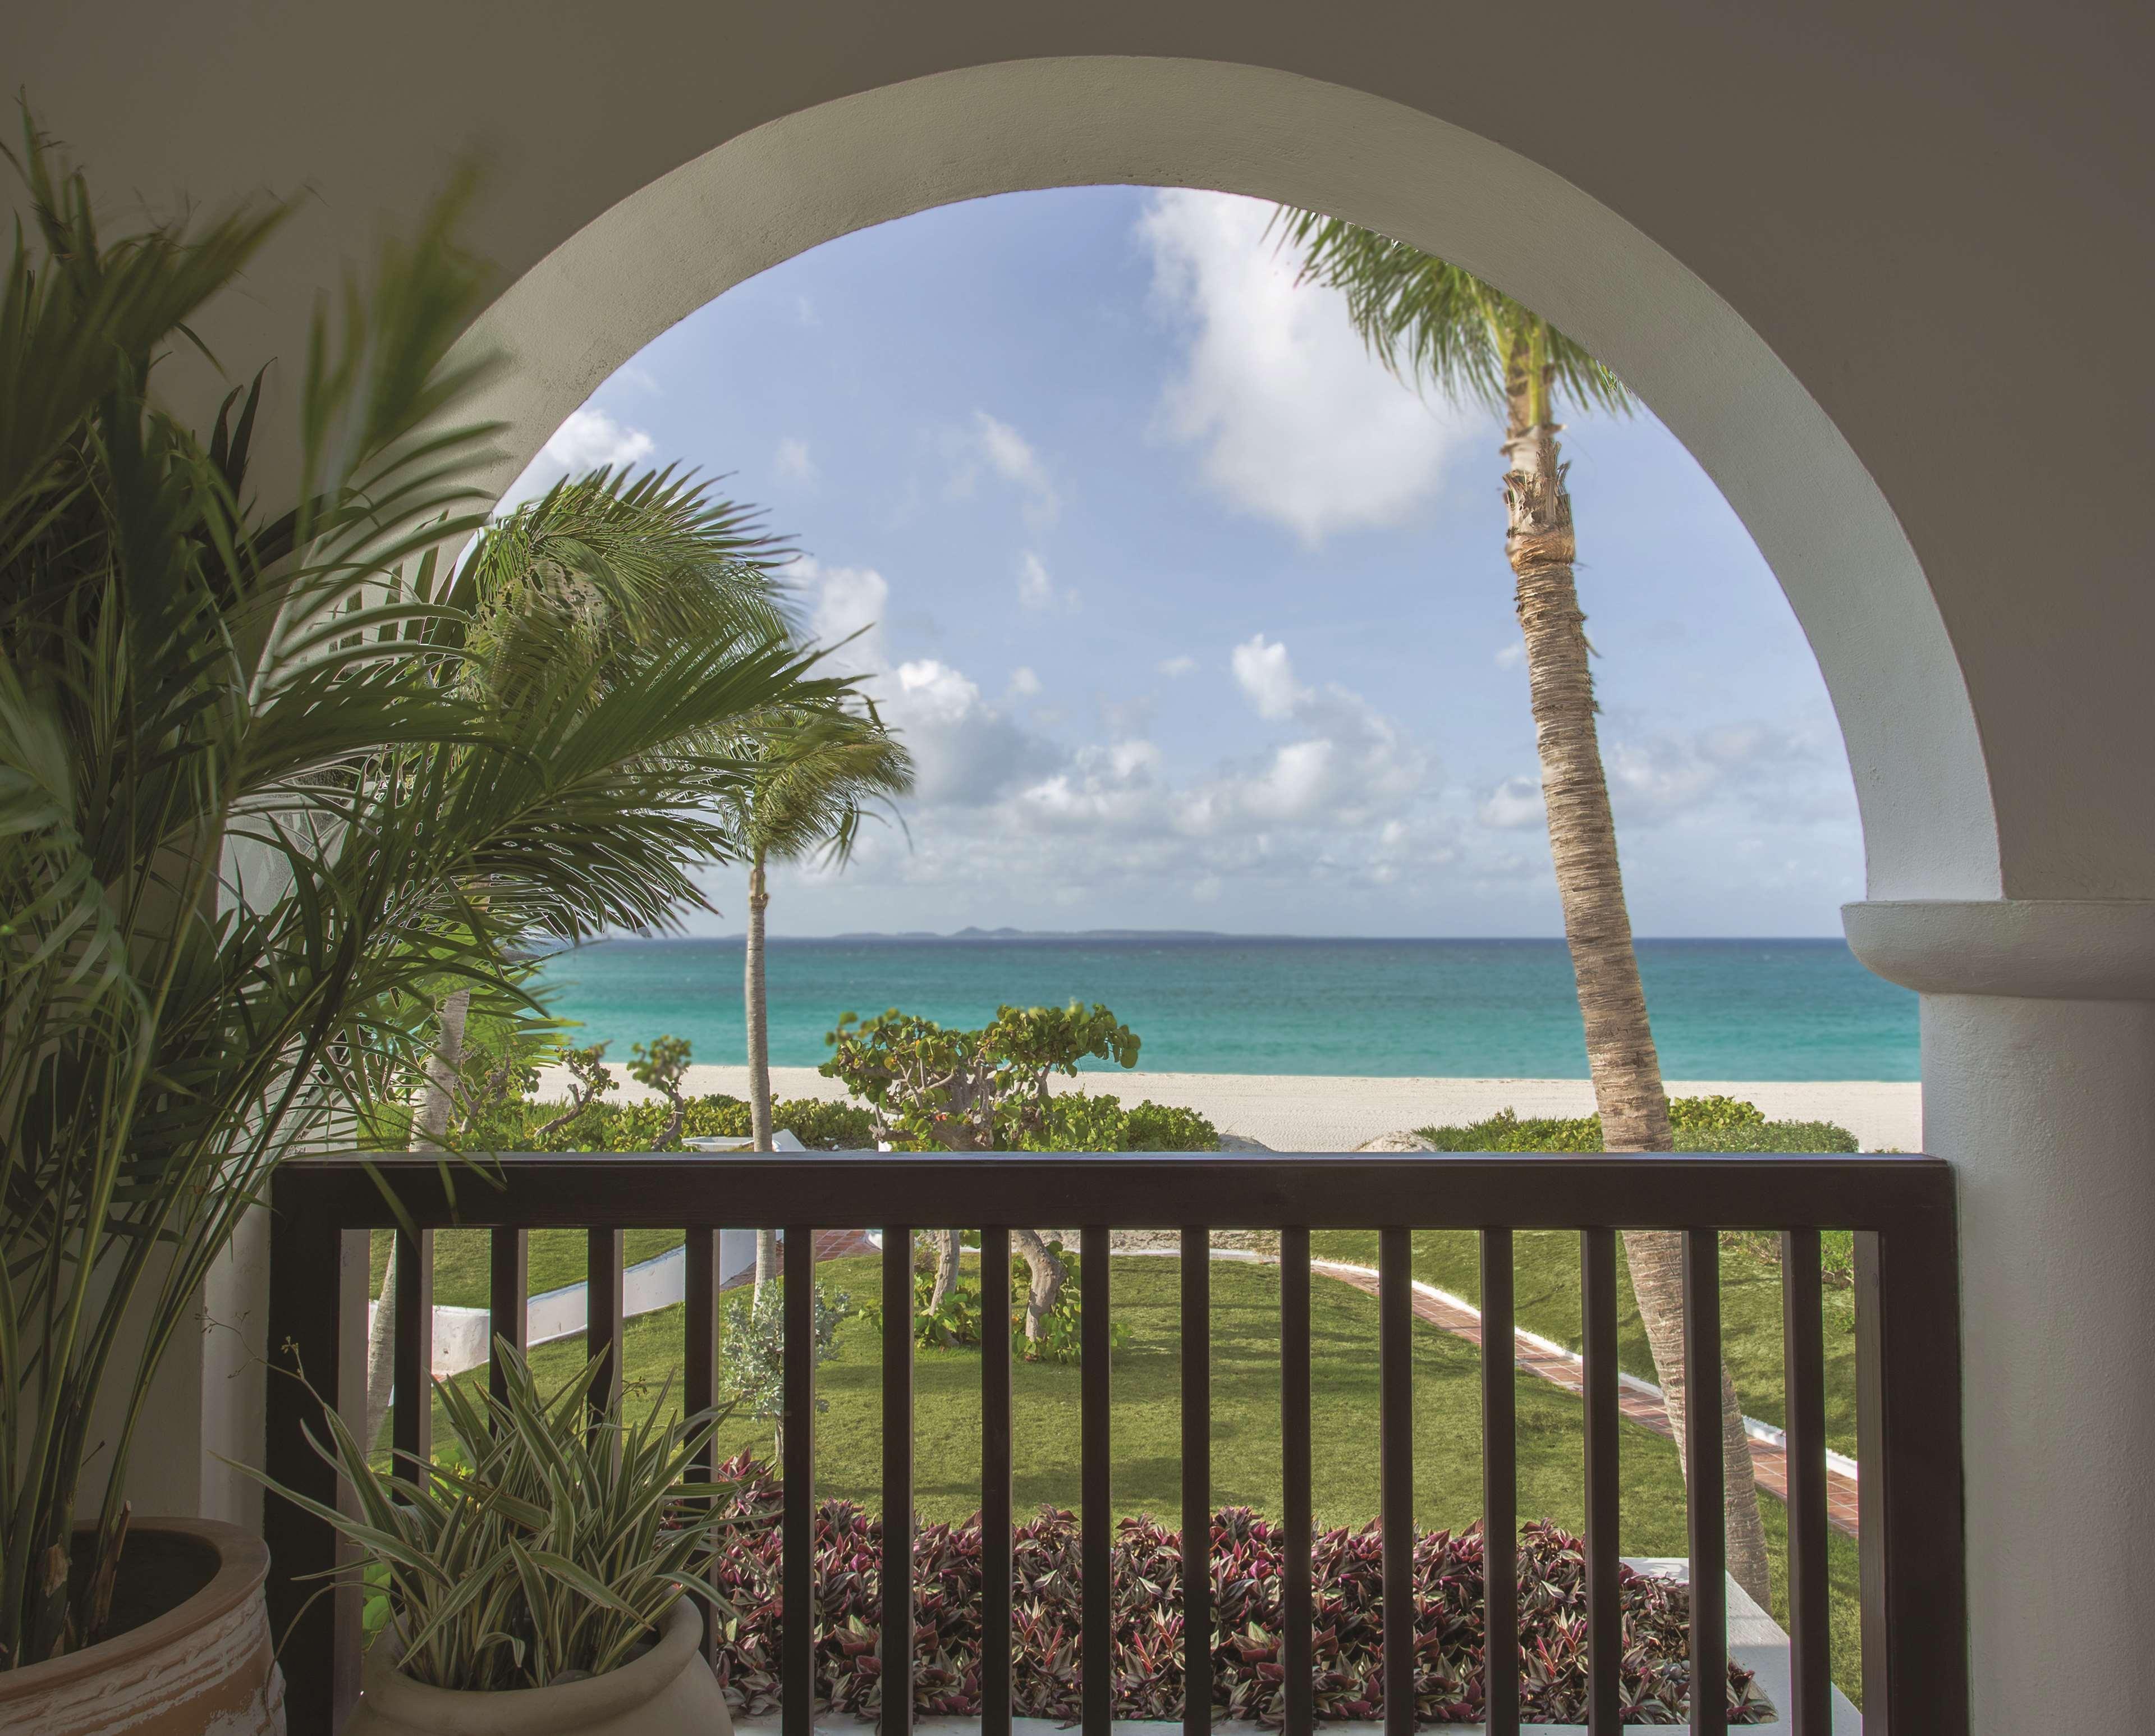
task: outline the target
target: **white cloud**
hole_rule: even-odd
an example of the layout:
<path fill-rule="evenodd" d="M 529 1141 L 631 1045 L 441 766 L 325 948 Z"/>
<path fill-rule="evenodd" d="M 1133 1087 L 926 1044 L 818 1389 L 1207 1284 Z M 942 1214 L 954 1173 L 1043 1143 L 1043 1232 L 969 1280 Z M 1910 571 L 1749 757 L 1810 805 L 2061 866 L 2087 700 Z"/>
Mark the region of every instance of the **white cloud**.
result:
<path fill-rule="evenodd" d="M 1020 564 L 1017 592 L 1020 606 L 1030 611 L 1075 612 L 1078 606 L 1078 593 L 1073 590 L 1061 590 L 1055 585 L 1043 562 L 1037 554 L 1029 551 L 1024 553 Z"/>
<path fill-rule="evenodd" d="M 1367 354 L 1336 291 L 1295 284 L 1295 262 L 1278 256 L 1266 233 L 1272 207 L 1258 201 L 1212 192 L 1165 189 L 1150 199 L 1138 232 L 1152 253 L 1155 300 L 1187 337 L 1182 367 L 1164 392 L 1159 424 L 1170 438 L 1200 447 L 1205 479 L 1236 507 L 1283 524 L 1312 545 L 1334 530 L 1398 523 L 1436 490 L 1447 459 L 1464 441 L 1483 433 L 1482 418 L 1406 390 Z"/>
<path fill-rule="evenodd" d="M 801 482 L 812 480 L 817 473 L 806 439 L 787 435 L 779 441 L 774 459 L 775 467 L 780 475 Z"/>
<path fill-rule="evenodd" d="M 606 412 L 587 405 L 573 412 L 555 432 L 503 498 L 497 511 L 505 512 L 524 502 L 539 497 L 566 477 L 582 474 L 596 469 L 638 465 L 651 457 L 656 447 L 653 437 L 642 430 L 618 422 Z"/>
<path fill-rule="evenodd" d="M 1497 668 L 1507 670 L 1520 668 L 1524 664 L 1526 654 L 1523 642 L 1513 641 L 1502 647 L 1494 653 L 1494 661 Z"/>
<path fill-rule="evenodd" d="M 1477 807 L 1477 818 L 1482 826 L 1498 830 L 1512 830 L 1543 826 L 1545 817 L 1539 779 L 1533 776 L 1515 776 L 1499 783 Z"/>
<path fill-rule="evenodd" d="M 996 475 L 1017 489 L 1025 498 L 1024 511 L 1027 522 L 1039 527 L 1052 523 L 1060 511 L 1060 495 L 1046 467 L 1033 447 L 1015 427 L 1003 422 L 984 409 L 975 410 L 974 432 L 965 443 L 967 461 L 952 479 L 951 493 L 961 496 L 971 494 L 981 462 Z"/>
<path fill-rule="evenodd" d="M 1170 679 L 1178 678 L 1193 672 L 1197 666 L 1196 658 L 1186 653 L 1165 658 L 1156 666 L 1158 673 Z"/>
<path fill-rule="evenodd" d="M 1694 730 L 1664 730 L 1644 738 L 1619 738 L 1608 744 L 1604 761 L 1620 822 L 1652 823 L 1733 801 L 1763 809 L 1781 818 L 1810 818 L 1802 788 L 1805 767 L 1823 767 L 1820 754 L 1804 735 L 1758 722 L 1743 722 Z M 1830 804 L 1837 817 L 1846 803 L 1836 801 Z"/>
<path fill-rule="evenodd" d="M 1010 720 L 965 673 L 934 658 L 892 663 L 883 627 L 889 603 L 890 584 L 878 570 L 864 567 L 827 567 L 810 557 L 794 563 L 790 575 L 811 597 L 809 629 L 819 643 L 852 641 L 831 660 L 832 669 L 859 675 L 875 698 L 885 719 L 903 738 L 916 760 L 915 801 L 970 807 L 992 800 L 1053 765 L 1060 756 L 1048 743 Z"/>
<path fill-rule="evenodd" d="M 1292 716 L 1296 708 L 1308 694 L 1295 683 L 1287 648 L 1282 642 L 1267 643 L 1262 632 L 1233 648 L 1231 663 L 1234 677 L 1261 718 L 1276 721 Z"/>
<path fill-rule="evenodd" d="M 1665 730 L 1639 737 L 1609 732 L 1603 742 L 1604 767 L 1620 835 L 1682 820 L 1717 826 L 1761 819 L 1799 825 L 1847 819 L 1850 807 L 1836 766 L 1804 732 L 1747 721 L 1692 730 Z M 1476 808 L 1480 824 L 1497 830 L 1540 828 L 1546 822 L 1539 776 L 1521 774 L 1505 779 L 1487 793 Z"/>
<path fill-rule="evenodd" d="M 1073 727 L 1050 707 L 1029 708 L 1022 726 L 1006 709 L 1043 689 L 1031 667 L 1014 668 L 998 704 L 965 670 L 938 656 L 893 656 L 885 635 L 894 588 L 877 570 L 801 561 L 793 571 L 816 634 L 825 638 L 866 628 L 837 665 L 866 673 L 883 713 L 916 757 L 916 792 L 903 803 L 908 829 L 870 834 L 848 871 L 853 883 L 941 889 L 950 896 L 1006 896 L 1013 886 L 1042 905 L 1128 887 L 1183 886 L 1199 902 L 1260 881 L 1285 894 L 1321 883 L 1374 888 L 1451 859 L 1435 806 L 1441 790 L 1436 756 L 1355 692 L 1298 681 L 1284 645 L 1259 635 L 1237 648 L 1236 676 L 1273 739 L 1205 771 L 1175 767 L 1151 735 L 1149 702 L 1098 703 L 1094 739 L 1066 746 L 1038 732 Z"/>

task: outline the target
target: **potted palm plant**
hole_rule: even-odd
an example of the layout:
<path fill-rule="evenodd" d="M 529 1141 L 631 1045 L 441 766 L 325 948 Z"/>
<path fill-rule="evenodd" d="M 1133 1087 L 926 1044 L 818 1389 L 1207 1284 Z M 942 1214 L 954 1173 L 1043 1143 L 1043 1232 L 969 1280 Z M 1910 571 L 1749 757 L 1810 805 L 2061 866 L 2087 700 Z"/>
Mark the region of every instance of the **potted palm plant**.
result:
<path fill-rule="evenodd" d="M 435 1385 L 453 1450 L 448 1462 L 376 1468 L 358 1436 L 326 1406 L 329 1441 L 309 1440 L 357 1493 L 356 1513 L 326 1506 L 261 1478 L 271 1490 L 335 1527 L 356 1546 L 353 1572 L 386 1586 L 391 1623 L 369 1654 L 361 1698 L 345 1736 L 730 1736 L 725 1698 L 707 1659 L 694 1595 L 722 1621 L 737 1618 L 698 1566 L 725 1533 L 766 1521 L 718 1517 L 736 1486 L 694 1478 L 723 1411 L 665 1421 L 666 1390 L 640 1423 L 626 1425 L 617 1407 L 594 1422 L 589 1394 L 606 1361 L 597 1357 L 555 1392 L 542 1395 L 523 1357 L 499 1337 L 493 1350 L 504 1375 L 502 1396 L 448 1380 Z"/>
<path fill-rule="evenodd" d="M 287 1156 L 346 1130 L 422 1071 L 440 984 L 463 981 L 487 1005 L 538 1014 L 517 982 L 519 943 L 669 924 L 699 898 L 694 867 L 732 859 L 724 827 L 699 812 L 728 766 L 678 745 L 729 739 L 745 716 L 837 694 L 773 621 L 622 648 L 607 684 L 579 656 L 576 612 L 532 607 L 507 651 L 479 643 L 499 621 L 468 566 L 443 559 L 484 523 L 489 427 L 458 424 L 457 408 L 487 368 L 451 351 L 486 299 L 485 272 L 453 243 L 458 197 L 321 319 L 293 397 L 299 450 L 273 511 L 255 505 L 249 474 L 261 382 L 235 390 L 204 434 L 170 409 L 155 388 L 159 358 L 192 342 L 188 320 L 238 276 L 282 218 L 274 205 L 110 237 L 100 233 L 87 187 L 26 123 L 27 214 L 0 296 L 0 1726 L 74 1733 L 151 1720 L 174 1735 L 266 1736 L 284 1723 L 261 1590 L 270 1564 L 259 1541 L 228 1526 L 134 1515 L 127 1476 L 152 1382 L 168 1349 L 195 1326 L 204 1278 Z M 473 676 L 479 667 L 515 678 L 516 709 Z"/>

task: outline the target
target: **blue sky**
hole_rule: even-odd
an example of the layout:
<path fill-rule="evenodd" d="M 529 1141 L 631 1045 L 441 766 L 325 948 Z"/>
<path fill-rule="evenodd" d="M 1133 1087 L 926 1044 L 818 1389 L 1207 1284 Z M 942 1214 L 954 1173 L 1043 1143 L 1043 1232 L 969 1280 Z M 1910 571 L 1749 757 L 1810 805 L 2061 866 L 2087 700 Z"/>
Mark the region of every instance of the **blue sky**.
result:
<path fill-rule="evenodd" d="M 1094 187 L 1005 197 L 934 211 L 833 242 L 737 288 L 659 338 L 599 390 L 535 460 L 520 494 L 595 462 L 683 462 L 718 474 L 806 552 L 794 576 L 810 617 L 831 636 L 866 629 L 842 658 L 866 674 L 922 765 L 904 828 L 878 828 L 843 874 L 782 869 L 773 883 L 775 934 L 989 926 L 1201 928 L 1251 933 L 1450 935 L 1559 935 L 1503 538 L 1495 418 L 1415 396 L 1366 359 L 1335 296 L 1298 285 L 1262 238 L 1268 207 L 1213 193 Z M 1837 934 L 1839 904 L 1861 894 L 1861 845 L 1845 755 L 1815 663 L 1771 574 L 1718 493 L 1673 437 L 1648 415 L 1578 418 L 1566 435 L 1607 757 L 1635 928 L 1649 935 Z M 740 888 L 722 873 L 692 932 L 739 932 Z"/>

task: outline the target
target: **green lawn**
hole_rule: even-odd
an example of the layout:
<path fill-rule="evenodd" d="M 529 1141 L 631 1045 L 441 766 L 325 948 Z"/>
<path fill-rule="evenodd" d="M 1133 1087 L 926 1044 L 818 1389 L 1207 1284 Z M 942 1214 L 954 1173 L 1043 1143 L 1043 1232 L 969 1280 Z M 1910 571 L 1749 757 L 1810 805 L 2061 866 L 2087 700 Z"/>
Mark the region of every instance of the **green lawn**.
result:
<path fill-rule="evenodd" d="M 1724 1253 L 1722 1295 L 1724 1353 L 1747 1414 L 1778 1426 L 1784 1421 L 1780 1280 L 1778 1267 L 1745 1251 Z M 1514 1237 L 1515 1283 L 1518 1324 L 1577 1350 L 1581 1345 L 1578 1237 L 1569 1232 L 1520 1232 Z M 1856 1457 L 1854 1314 L 1852 1292 L 1825 1292 L 1826 1411 L 1829 1444 L 1839 1452 Z M 438 1304 L 484 1307 L 488 1299 L 489 1237 L 483 1231 L 443 1231 L 436 1237 L 435 1298 Z M 1473 1232 L 1438 1230 L 1413 1233 L 1415 1277 L 1479 1303 L 1478 1237 Z M 535 1231 L 530 1239 L 530 1291 L 535 1293 L 583 1279 L 586 1242 L 581 1232 Z M 1623 1263 L 1619 1243 L 1620 1360 L 1625 1371 L 1651 1380 L 1656 1375 Z M 1312 1237 L 1316 1256 L 1375 1266 L 1374 1232 L 1319 1232 Z M 629 1264 L 652 1257 L 681 1242 L 680 1231 L 641 1230 L 626 1236 Z M 375 1236 L 373 1284 L 377 1290 L 390 1241 L 386 1230 Z"/>
<path fill-rule="evenodd" d="M 1114 1360 L 1113 1487 L 1118 1513 L 1179 1513 L 1179 1262 L 1148 1257 L 1114 1262 L 1113 1308 L 1131 1337 Z M 1214 1267 L 1213 1499 L 1279 1513 L 1277 1276 L 1274 1268 L 1219 1262 Z M 1313 1287 L 1314 1510 L 1321 1525 L 1361 1525 L 1377 1512 L 1375 1302 L 1343 1284 L 1320 1282 Z M 1480 1504 L 1479 1361 L 1474 1347 L 1419 1322 L 1415 1333 L 1416 1518 L 1423 1527 L 1462 1527 L 1477 1517 Z M 977 1352 L 921 1351 L 916 1366 L 915 1504 L 930 1519 L 960 1519 L 978 1507 L 980 1367 Z M 818 1421 L 818 1493 L 880 1505 L 880 1335 L 858 1319 L 840 1329 L 837 1355 L 818 1375 L 829 1409 Z M 1014 1369 L 1015 1494 L 1019 1507 L 1078 1507 L 1079 1370 L 1020 1364 Z M 1582 1436 L 1579 1401 L 1524 1375 L 1518 1380 L 1519 1511 L 1577 1529 L 1583 1524 Z M 1622 1549 L 1628 1554 L 1681 1555 L 1686 1552 L 1682 1488 L 1671 1443 L 1628 1426 L 1624 1431 Z M 632 1319 L 626 1327 L 624 1368 L 633 1413 L 678 1364 L 683 1319 L 678 1308 Z M 1831 1537 L 1835 1677 L 1853 1698 L 1858 1679 L 1857 1560 L 1852 1543 Z M 437 1296 L 449 1302 L 475 1271 L 484 1298 L 484 1242 L 468 1255 L 444 1234 Z M 863 1302 L 878 1295 L 878 1262 L 856 1258 L 826 1263 L 823 1281 Z M 562 1379 L 579 1364 L 581 1340 L 542 1347 L 532 1359 L 542 1378 Z M 769 1426 L 740 1417 L 726 1424 L 720 1446 L 770 1452 Z M 1771 1498 L 1763 1502 L 1780 1605 L 1785 1517 Z M 581 1238 L 570 1235 L 566 1270 L 581 1275 Z M 540 1237 L 533 1237 L 534 1288 L 540 1288 Z M 1438 1265 L 1420 1275 L 1458 1288 Z"/>
<path fill-rule="evenodd" d="M 1784 1424 L 1782 1286 L 1778 1265 L 1742 1249 L 1730 1249 L 1722 1255 L 1723 1351 L 1746 1415 L 1779 1426 Z M 1518 1232 L 1514 1237 L 1516 1313 L 1518 1325 L 1578 1351 L 1582 1346 L 1579 1237 L 1571 1232 Z M 1825 1406 L 1829 1446 L 1850 1457 L 1856 1457 L 1855 1322 L 1852 1291 L 1825 1292 Z M 1436 1230 L 1413 1232 L 1414 1276 L 1479 1305 L 1479 1235 L 1472 1231 Z M 1626 1372 L 1652 1381 L 1656 1373 L 1629 1281 L 1619 1238 L 1620 1363 Z M 1313 1255 L 1374 1267 L 1378 1257 L 1374 1232 L 1319 1232 L 1312 1237 Z"/>

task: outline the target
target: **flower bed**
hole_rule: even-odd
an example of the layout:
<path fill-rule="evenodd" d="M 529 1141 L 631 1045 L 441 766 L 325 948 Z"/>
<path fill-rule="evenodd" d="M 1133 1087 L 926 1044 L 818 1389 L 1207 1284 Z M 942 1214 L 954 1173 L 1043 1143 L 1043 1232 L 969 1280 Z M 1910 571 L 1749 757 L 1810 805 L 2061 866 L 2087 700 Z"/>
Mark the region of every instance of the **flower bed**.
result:
<path fill-rule="evenodd" d="M 1222 1509 L 1213 1521 L 1215 1715 L 1277 1727 L 1283 1723 L 1282 1537 L 1274 1524 L 1241 1508 Z M 1082 1716 L 1080 1533 L 1072 1514 L 1048 1508 L 1014 1531 L 1013 1713 L 1074 1723 Z M 816 1521 L 817 1708 L 873 1719 L 880 1707 L 881 1522 L 852 1502 L 829 1501 L 820 1506 Z M 1115 1718 L 1176 1721 L 1183 1716 L 1180 1533 L 1139 1517 L 1118 1523 L 1113 1553 Z M 1315 1541 L 1313 1580 L 1316 1715 L 1320 1723 L 1373 1720 L 1382 1717 L 1382 1538 L 1375 1526 L 1323 1533 Z M 1473 1529 L 1419 1534 L 1415 1551 L 1417 1721 L 1474 1723 L 1482 1719 L 1482 1538 Z M 976 1716 L 980 1711 L 980 1534 L 977 1521 L 922 1526 L 915 1542 L 915 1713 L 923 1716 Z M 1588 1680 L 1584 1546 L 1553 1525 L 1525 1526 L 1519 1550 L 1523 1721 L 1583 1723 Z M 781 1546 L 776 1526 L 733 1539 L 711 1576 L 740 1613 L 715 1657 L 731 1708 L 750 1718 L 774 1710 L 781 1697 Z M 1622 1569 L 1624 1719 L 1635 1723 L 1679 1725 L 1688 1719 L 1687 1590 Z M 721 1478 L 740 1480 L 739 1510 L 775 1510 L 781 1488 L 763 1464 L 744 1455 L 722 1469 Z M 1730 1723 L 1763 1723 L 1774 1715 L 1747 1670 L 1731 1665 L 1727 1688 Z"/>

